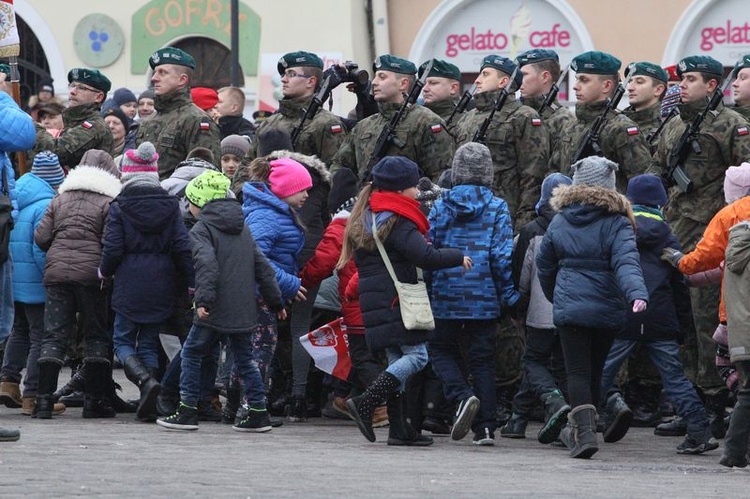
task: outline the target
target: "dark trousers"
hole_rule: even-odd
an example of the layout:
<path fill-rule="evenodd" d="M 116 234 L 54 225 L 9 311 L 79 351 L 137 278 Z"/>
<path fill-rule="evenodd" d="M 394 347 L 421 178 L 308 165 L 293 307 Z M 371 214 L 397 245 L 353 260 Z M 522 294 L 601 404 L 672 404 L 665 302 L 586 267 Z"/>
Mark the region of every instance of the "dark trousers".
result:
<path fill-rule="evenodd" d="M 600 397 L 601 382 L 603 367 L 617 331 L 608 329 L 575 327 L 558 327 L 566 367 L 569 397 L 569 402 L 572 407 L 588 404 L 598 405 Z"/>
<path fill-rule="evenodd" d="M 15 312 L 13 329 L 6 345 L 1 376 L 2 380 L 20 383 L 22 369 L 26 369 L 23 394 L 24 397 L 35 396 L 37 392 L 38 378 L 38 366 L 37 362 L 39 357 L 42 338 L 44 333 L 44 304 L 29 304 L 14 302 Z"/>
<path fill-rule="evenodd" d="M 526 343 L 522 363 L 524 375 L 520 388 L 513 400 L 513 412 L 528 419 L 531 412 L 540 399 L 541 395 L 551 392 L 558 388 L 564 393 L 567 392 L 565 368 L 559 334 L 555 329 L 540 329 L 526 326 Z"/>
<path fill-rule="evenodd" d="M 349 382 L 353 385 L 354 391 L 361 393 L 381 374 L 384 369 L 384 362 L 376 358 L 372 353 L 367 346 L 364 334 L 347 334 L 348 340 L 349 352 L 352 364 L 352 370 L 349 376 Z"/>

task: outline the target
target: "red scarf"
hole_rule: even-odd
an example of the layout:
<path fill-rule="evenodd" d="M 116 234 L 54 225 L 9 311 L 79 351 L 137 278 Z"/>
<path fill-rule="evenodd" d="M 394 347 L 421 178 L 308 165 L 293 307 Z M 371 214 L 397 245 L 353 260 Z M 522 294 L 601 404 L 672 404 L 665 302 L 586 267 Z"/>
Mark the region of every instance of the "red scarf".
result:
<path fill-rule="evenodd" d="M 370 208 L 374 213 L 388 211 L 404 217 L 415 223 L 420 233 L 426 235 L 429 229 L 429 223 L 423 212 L 421 211 L 419 203 L 415 200 L 394 192 L 384 191 L 376 191 L 371 194 L 370 201 Z"/>

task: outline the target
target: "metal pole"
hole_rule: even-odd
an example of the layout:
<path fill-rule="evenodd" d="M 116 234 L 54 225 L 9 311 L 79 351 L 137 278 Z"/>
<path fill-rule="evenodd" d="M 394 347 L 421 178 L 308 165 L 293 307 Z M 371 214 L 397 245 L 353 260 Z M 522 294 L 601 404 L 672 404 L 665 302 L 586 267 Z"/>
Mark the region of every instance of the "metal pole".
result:
<path fill-rule="evenodd" d="M 231 86 L 240 87 L 239 56 L 239 0 L 231 0 L 231 44 L 230 55 L 231 59 L 230 68 L 230 82 Z"/>

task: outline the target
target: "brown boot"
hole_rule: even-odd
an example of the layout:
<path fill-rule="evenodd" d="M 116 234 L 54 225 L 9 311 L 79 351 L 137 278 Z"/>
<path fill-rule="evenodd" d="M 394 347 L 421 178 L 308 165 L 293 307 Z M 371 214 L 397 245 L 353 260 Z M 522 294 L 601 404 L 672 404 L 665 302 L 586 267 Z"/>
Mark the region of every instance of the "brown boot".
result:
<path fill-rule="evenodd" d="M 21 414 L 24 415 L 29 416 L 33 415 L 34 409 L 36 405 L 36 397 L 23 397 L 22 402 L 22 409 Z M 66 411 L 66 406 L 62 403 L 54 403 L 52 411 L 52 415 L 59 415 Z"/>
<path fill-rule="evenodd" d="M 381 406 L 376 408 L 373 414 L 372 423 L 372 428 L 378 428 L 390 425 L 387 412 L 387 406 Z"/>
<path fill-rule="evenodd" d="M 4 405 L 9 408 L 18 408 L 22 407 L 22 401 L 19 383 L 4 381 L 0 383 L 0 404 Z"/>

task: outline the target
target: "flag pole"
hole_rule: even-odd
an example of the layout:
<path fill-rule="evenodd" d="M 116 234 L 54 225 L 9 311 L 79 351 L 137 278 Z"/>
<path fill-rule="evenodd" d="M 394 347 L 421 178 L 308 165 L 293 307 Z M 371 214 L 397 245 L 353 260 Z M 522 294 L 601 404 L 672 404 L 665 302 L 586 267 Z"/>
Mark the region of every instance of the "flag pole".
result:
<path fill-rule="evenodd" d="M 20 91 L 20 73 L 18 69 L 18 62 L 17 58 L 20 54 L 20 39 L 18 34 L 17 25 L 13 9 L 13 0 L 2 0 L 0 3 L 0 33 L 2 33 L 4 39 L 0 41 L 0 57 L 8 57 L 9 59 L 11 90 L 11 96 L 19 107 L 22 107 Z M 20 176 L 27 172 L 27 163 L 25 151 L 16 152 L 19 171 Z"/>

